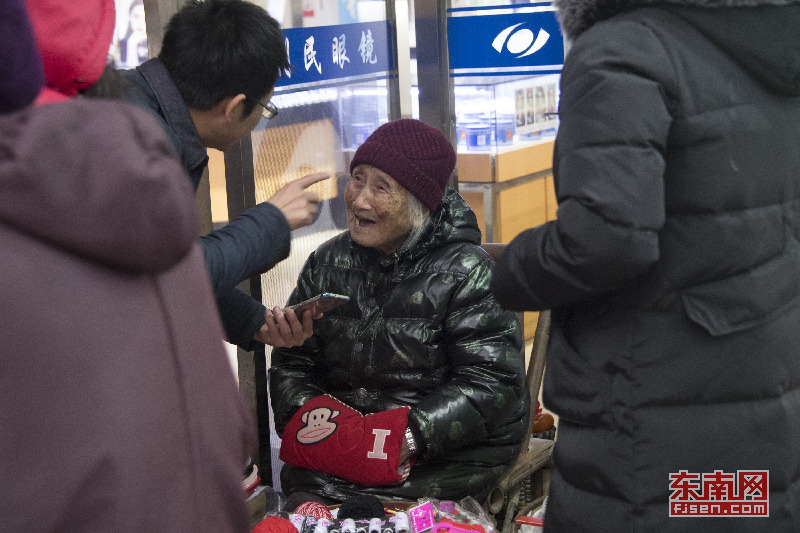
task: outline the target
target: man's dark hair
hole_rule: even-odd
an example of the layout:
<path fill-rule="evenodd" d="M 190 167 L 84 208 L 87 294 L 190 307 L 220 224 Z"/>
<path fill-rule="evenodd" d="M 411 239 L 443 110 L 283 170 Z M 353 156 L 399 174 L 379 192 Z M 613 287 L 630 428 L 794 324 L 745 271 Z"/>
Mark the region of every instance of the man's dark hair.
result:
<path fill-rule="evenodd" d="M 171 18 L 166 28 L 159 57 L 172 77 L 187 106 L 202 111 L 210 110 L 224 98 L 244 94 L 249 97 L 245 102 L 244 111 L 249 115 L 256 104 L 251 100 L 261 98 L 273 88 L 278 79 L 290 66 L 279 23 L 262 8 L 244 0 L 190 0 Z"/>

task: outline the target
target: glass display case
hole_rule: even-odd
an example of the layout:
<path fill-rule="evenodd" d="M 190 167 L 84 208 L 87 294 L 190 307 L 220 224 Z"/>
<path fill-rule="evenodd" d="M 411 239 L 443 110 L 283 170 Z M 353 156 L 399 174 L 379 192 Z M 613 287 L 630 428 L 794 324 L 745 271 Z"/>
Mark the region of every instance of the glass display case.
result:
<path fill-rule="evenodd" d="M 556 208 L 551 176 L 552 153 L 558 122 L 558 73 L 499 81 L 490 85 L 491 78 L 481 78 L 471 85 L 458 84 L 454 86 L 459 190 L 477 214 L 485 242 L 508 242 L 522 230 L 538 225 L 554 217 Z"/>
<path fill-rule="evenodd" d="M 540 140 L 554 135 L 558 124 L 557 116 L 558 94 L 558 75 L 545 75 L 490 85 L 456 85 L 454 89 L 456 104 L 456 126 L 458 147 L 466 150 L 483 152 L 490 151 L 498 152 L 525 142 Z"/>

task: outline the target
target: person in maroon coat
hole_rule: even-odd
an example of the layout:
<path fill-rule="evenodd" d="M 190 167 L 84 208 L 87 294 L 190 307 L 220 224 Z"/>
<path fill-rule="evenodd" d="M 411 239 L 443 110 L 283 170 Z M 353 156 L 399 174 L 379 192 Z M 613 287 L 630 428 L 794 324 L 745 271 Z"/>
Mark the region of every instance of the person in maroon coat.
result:
<path fill-rule="evenodd" d="M 222 331 L 196 233 L 193 193 L 170 141 L 146 111 L 117 101 L 72 97 L 96 83 L 103 71 L 114 22 L 114 0 L 77 0 L 70 3 L 40 0 L 28 4 L 48 84 L 31 107 L 42 82 L 35 66 L 39 61 L 21 0 L 0 0 L 0 221 L 0 531 L 7 533 L 68 531 L 183 532 L 247 532 L 248 526 L 241 475 L 254 442 L 249 417 L 223 349 Z"/>

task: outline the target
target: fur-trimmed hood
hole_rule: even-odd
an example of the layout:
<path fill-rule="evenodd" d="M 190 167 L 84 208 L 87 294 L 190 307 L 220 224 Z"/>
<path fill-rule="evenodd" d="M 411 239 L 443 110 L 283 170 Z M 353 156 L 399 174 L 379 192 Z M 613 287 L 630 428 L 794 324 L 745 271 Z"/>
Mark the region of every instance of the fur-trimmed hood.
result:
<path fill-rule="evenodd" d="M 562 31 L 568 40 L 573 41 L 595 24 L 610 19 L 620 13 L 643 7 L 656 7 L 666 9 L 686 20 L 734 58 L 752 75 L 774 91 L 782 95 L 800 96 L 800 4 L 800 0 L 554 0 Z"/>

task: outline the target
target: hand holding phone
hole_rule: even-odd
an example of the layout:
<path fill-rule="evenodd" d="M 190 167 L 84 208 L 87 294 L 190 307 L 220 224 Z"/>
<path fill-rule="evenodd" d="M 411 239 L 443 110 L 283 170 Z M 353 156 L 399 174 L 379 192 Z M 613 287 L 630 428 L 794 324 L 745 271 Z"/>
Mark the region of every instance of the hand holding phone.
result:
<path fill-rule="evenodd" d="M 313 335 L 313 319 L 322 317 L 320 315 L 313 317 L 310 313 L 299 316 L 293 312 L 276 306 L 271 310 L 266 308 L 264 316 L 265 322 L 254 335 L 255 339 L 267 345 L 277 348 L 288 348 L 302 345 L 305 341 Z"/>
<path fill-rule="evenodd" d="M 292 347 L 302 345 L 313 333 L 312 319 L 318 319 L 325 312 L 349 301 L 349 297 L 330 293 L 323 293 L 308 300 L 283 309 L 276 307 L 274 309 L 265 311 L 265 323 L 255 335 L 255 339 L 274 347 Z M 307 317 L 305 311 L 310 311 Z M 293 313 L 288 313 L 289 308 Z"/>
<path fill-rule="evenodd" d="M 347 296 L 326 292 L 318 295 L 305 301 L 288 307 L 289 309 L 293 309 L 299 318 L 306 310 L 310 310 L 313 317 L 339 306 L 349 301 L 350 298 Z"/>

